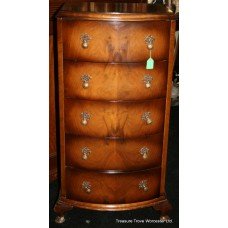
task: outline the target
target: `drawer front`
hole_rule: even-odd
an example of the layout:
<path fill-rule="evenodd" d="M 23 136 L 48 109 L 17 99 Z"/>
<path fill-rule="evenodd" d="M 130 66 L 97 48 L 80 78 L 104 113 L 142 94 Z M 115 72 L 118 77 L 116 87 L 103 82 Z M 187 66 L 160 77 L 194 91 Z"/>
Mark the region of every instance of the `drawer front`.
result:
<path fill-rule="evenodd" d="M 168 59 L 169 45 L 170 21 L 131 22 L 110 22 L 88 21 L 75 21 L 63 21 L 62 29 L 63 39 L 63 54 L 65 59 L 74 59 L 82 61 L 103 62 L 145 62 L 149 57 L 149 50 L 145 41 L 145 38 L 150 35 L 153 36 L 154 40 L 152 52 L 152 57 L 156 60 L 161 60 Z M 83 38 L 84 33 L 88 35 L 90 40 L 84 43 L 86 43 L 87 48 L 83 48 Z"/>
<path fill-rule="evenodd" d="M 84 62 L 74 63 L 65 60 L 64 67 L 64 78 L 65 96 L 69 97 L 84 98 L 98 100 L 132 100 L 149 99 L 161 97 L 165 97 L 166 93 L 167 73 L 167 61 L 156 62 L 153 70 L 145 70 L 145 64 L 115 64 L 93 63 L 88 63 Z"/>
<path fill-rule="evenodd" d="M 154 134 L 163 131 L 165 103 L 165 98 L 155 99 L 145 102 L 122 102 L 118 103 L 114 102 L 86 101 L 70 99 L 65 99 L 65 133 L 96 137 L 120 137 L 124 138 L 141 136 Z"/>
<path fill-rule="evenodd" d="M 155 167 L 161 165 L 162 149 L 163 134 L 159 133 L 154 135 L 143 138 L 121 140 L 121 139 L 116 140 L 114 139 L 101 139 L 86 137 L 79 137 L 71 135 L 66 135 L 65 140 L 66 165 L 69 166 L 91 170 L 115 170 L 124 171 L 141 170 Z"/>
<path fill-rule="evenodd" d="M 140 172 L 127 173 L 115 174 L 108 174 L 82 171 L 66 168 L 66 198 L 84 202 L 96 203 L 105 204 L 117 204 L 138 202 L 147 200 L 155 198 L 159 196 L 160 184 L 160 169 L 156 169 L 148 171 Z"/>

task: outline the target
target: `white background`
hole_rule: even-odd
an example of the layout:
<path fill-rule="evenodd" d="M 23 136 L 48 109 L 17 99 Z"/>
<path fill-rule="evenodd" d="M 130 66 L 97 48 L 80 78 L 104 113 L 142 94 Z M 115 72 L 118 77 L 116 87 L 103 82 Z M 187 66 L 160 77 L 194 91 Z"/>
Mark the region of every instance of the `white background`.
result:
<path fill-rule="evenodd" d="M 48 167 L 49 143 L 49 108 L 48 104 L 49 90 L 49 35 L 48 31 L 49 23 L 49 5 L 48 0 L 33 1 L 29 0 L 15 1 L 1 1 L 0 22 L 0 197 L 1 227 L 8 228 L 16 227 L 43 228 L 48 227 L 49 211 L 49 171 Z M 209 0 L 181 0 L 180 5 L 180 224 L 180 228 L 205 227 L 227 227 L 227 205 L 228 143 L 228 36 L 228 4 L 226 0 L 213 1 Z"/>

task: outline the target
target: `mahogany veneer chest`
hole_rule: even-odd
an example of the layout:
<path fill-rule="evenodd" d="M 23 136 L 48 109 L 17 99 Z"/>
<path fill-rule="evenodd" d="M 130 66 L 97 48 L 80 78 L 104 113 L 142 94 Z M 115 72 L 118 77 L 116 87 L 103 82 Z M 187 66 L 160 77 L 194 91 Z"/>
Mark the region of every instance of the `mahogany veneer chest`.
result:
<path fill-rule="evenodd" d="M 149 5 L 145 3 L 119 3 L 69 2 L 64 5 L 57 18 L 58 62 L 58 71 L 60 123 L 61 175 L 61 188 L 58 200 L 54 209 L 58 215 L 56 222 L 64 222 L 64 213 L 74 207 L 108 211 L 127 210 L 151 206 L 155 209 L 161 211 L 161 218 L 166 219 L 171 206 L 167 199 L 165 191 L 165 183 L 168 135 L 174 47 L 175 21 L 175 15 L 162 5 Z M 154 69 L 146 69 L 146 62 L 150 54 L 154 61 Z"/>

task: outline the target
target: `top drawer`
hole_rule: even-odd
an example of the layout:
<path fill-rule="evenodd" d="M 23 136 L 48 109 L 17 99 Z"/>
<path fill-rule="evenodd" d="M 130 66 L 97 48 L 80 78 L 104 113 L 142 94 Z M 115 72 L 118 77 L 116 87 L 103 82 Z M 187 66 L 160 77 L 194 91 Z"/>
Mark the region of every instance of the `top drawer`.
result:
<path fill-rule="evenodd" d="M 65 59 L 74 59 L 82 61 L 103 62 L 146 62 L 149 57 L 149 50 L 145 41 L 145 38 L 150 35 L 154 38 L 152 53 L 152 57 L 156 60 L 163 60 L 168 59 L 169 45 L 170 21 L 124 22 L 77 21 L 63 21 L 62 29 L 63 33 L 63 54 Z M 87 43 L 88 47 L 83 49 L 82 45 L 83 41 L 82 36 L 86 34 L 91 38 Z"/>

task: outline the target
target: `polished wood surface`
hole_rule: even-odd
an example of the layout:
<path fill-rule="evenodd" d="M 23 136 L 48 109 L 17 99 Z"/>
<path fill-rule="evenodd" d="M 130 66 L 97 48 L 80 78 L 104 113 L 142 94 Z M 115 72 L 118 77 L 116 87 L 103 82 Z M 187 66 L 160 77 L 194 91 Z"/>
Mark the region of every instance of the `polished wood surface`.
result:
<path fill-rule="evenodd" d="M 106 3 L 73 3 L 69 2 L 62 9 L 58 15 L 58 73 L 59 91 L 60 125 L 61 175 L 61 189 L 58 201 L 56 205 L 56 212 L 60 215 L 74 206 L 84 208 L 98 210 L 126 210 L 152 206 L 161 211 L 164 217 L 167 212 L 167 199 L 165 191 L 165 173 L 166 169 L 170 97 L 172 82 L 171 78 L 172 74 L 175 15 L 164 6 L 149 6 L 144 4 Z M 146 35 L 152 35 L 155 39 L 152 56 L 155 60 L 155 69 L 149 72 L 155 74 L 151 87 L 145 91 L 142 77 L 149 54 L 145 40 Z M 82 88 L 81 74 L 90 74 L 89 88 Z M 139 152 L 142 143 L 152 151 L 145 160 Z M 82 48 L 82 42 L 80 38 L 85 33 L 91 36 L 87 49 Z M 82 124 L 81 112 L 86 112 L 91 115 L 86 125 Z M 142 118 L 142 114 L 149 111 L 152 124 L 147 124 Z M 85 160 L 82 156 L 82 147 L 89 147 L 90 153 Z M 139 183 L 146 179 L 148 183 L 148 191 L 139 188 Z M 87 192 L 82 186 L 83 181 L 89 182 L 91 191 Z"/>
<path fill-rule="evenodd" d="M 168 200 L 167 199 L 163 201 L 158 203 L 157 205 L 156 203 L 153 207 L 155 210 L 160 212 L 160 220 L 164 220 L 162 221 L 170 219 L 170 217 L 168 215 L 171 210 L 172 210 L 172 206 Z"/>
<path fill-rule="evenodd" d="M 148 171 L 131 173 L 113 174 L 109 174 L 94 172 L 84 171 L 80 171 L 68 168 L 66 168 L 66 175 L 67 191 L 66 198 L 72 199 L 84 202 L 114 204 L 129 203 L 138 202 L 150 199 L 159 196 L 160 180 L 160 169 L 155 169 Z M 82 184 L 85 181 L 89 182 L 91 186 L 91 191 L 92 192 L 88 193 L 83 189 Z M 148 181 L 147 182 L 148 190 L 139 189 L 139 183 L 144 180 Z"/>
<path fill-rule="evenodd" d="M 55 17 L 57 13 L 60 9 L 61 7 L 67 0 L 49 0 L 49 35 L 52 35 L 56 36 L 56 32 L 54 26 L 55 28 Z"/>
<path fill-rule="evenodd" d="M 68 0 L 58 15 L 59 18 L 63 18 L 71 20 L 73 18 L 85 20 L 100 20 L 122 21 L 126 20 L 129 21 L 160 20 L 166 20 L 175 19 L 175 15 L 166 5 L 160 4 L 149 4 L 145 1 L 138 1 L 136 0 L 131 2 L 129 1 L 121 2 L 123 1 L 113 1 L 109 0 L 105 2 L 106 1 L 79 1 L 71 0 L 73 1 Z"/>
<path fill-rule="evenodd" d="M 50 154 L 49 157 L 49 182 L 51 182 L 57 179 L 57 174 L 58 176 L 57 169 L 57 157 L 56 153 L 52 153 L 54 154 Z"/>
<path fill-rule="evenodd" d="M 116 137 L 129 138 L 148 135 L 157 133 L 163 131 L 164 117 L 165 103 L 165 99 L 161 98 L 162 99 L 154 99 L 150 101 L 140 102 L 136 103 L 128 102 L 110 102 L 90 101 L 70 99 L 65 99 L 65 129 L 66 133 L 89 136 L 98 137 Z M 82 125 L 81 113 L 86 112 L 91 116 L 89 120 L 87 125 Z M 148 124 L 142 120 L 142 115 L 146 112 L 151 112 L 151 117 L 152 123 Z"/>
<path fill-rule="evenodd" d="M 171 21 L 170 37 L 170 41 L 169 60 L 168 74 L 167 89 L 166 103 L 165 112 L 164 132 L 163 142 L 162 161 L 162 168 L 161 183 L 160 190 L 161 194 L 165 194 L 166 190 L 165 191 L 166 175 L 166 170 L 168 145 L 169 127 L 170 114 L 171 102 L 172 82 L 173 73 L 174 61 L 174 54 L 175 34 L 176 21 Z"/>
<path fill-rule="evenodd" d="M 163 133 L 158 133 L 147 137 L 132 139 L 103 139 L 87 137 L 80 137 L 72 135 L 66 135 L 66 165 L 68 166 L 81 168 L 89 170 L 115 170 L 126 171 L 141 170 L 156 167 L 161 165 L 162 143 L 163 137 Z M 86 147 L 86 148 L 90 149 L 90 153 L 86 159 L 83 158 L 83 153 L 82 149 Z M 149 152 L 145 158 L 142 153 L 141 155 L 140 150 L 145 147 L 148 148 Z"/>
<path fill-rule="evenodd" d="M 151 56 L 156 60 L 163 60 L 168 59 L 169 49 L 169 39 L 170 21 L 140 22 L 113 22 L 91 21 L 78 21 L 72 20 L 70 21 L 63 21 L 63 54 L 65 59 L 72 59 L 78 61 L 105 62 L 142 62 L 145 64 L 147 59 L 149 58 L 149 51 L 145 42 L 145 38 L 149 35 L 153 35 L 155 39 Z M 80 38 L 85 33 L 92 37 L 86 50 L 83 48 Z M 106 31 L 102 33 L 101 31 Z"/>
<path fill-rule="evenodd" d="M 56 136 L 57 138 L 56 131 L 56 113 L 55 92 L 55 80 L 54 59 L 54 46 L 53 35 L 49 36 L 49 180 L 52 181 L 56 179 L 57 177 L 57 141 Z"/>
<path fill-rule="evenodd" d="M 60 178 L 61 182 L 61 195 L 64 196 L 66 195 L 66 191 L 65 172 L 65 132 L 64 121 L 65 123 L 64 116 L 64 88 L 63 86 L 64 82 L 63 75 L 63 58 L 62 39 L 62 20 L 61 18 L 57 18 L 57 38 L 58 58 L 58 89 L 59 109 L 59 115 L 60 135 L 60 170 L 61 174 Z"/>
<path fill-rule="evenodd" d="M 57 62 L 56 53 L 57 55 L 56 38 L 56 23 L 55 18 L 56 14 L 66 0 L 49 0 L 49 181 L 53 181 L 57 179 L 58 173 L 58 164 L 57 160 L 58 144 L 58 136 L 57 138 L 58 132 L 58 128 L 56 119 L 57 117 L 57 106 L 56 101 L 57 91 L 58 89 L 56 88 L 57 82 L 56 84 L 57 73 L 56 68 Z"/>
<path fill-rule="evenodd" d="M 155 197 L 152 199 L 140 202 L 131 203 L 117 204 L 102 204 L 83 202 L 79 201 L 66 198 L 66 197 L 61 194 L 59 197 L 54 209 L 57 214 L 61 216 L 62 215 L 69 210 L 73 209 L 72 206 L 74 207 L 86 209 L 101 211 L 123 211 L 136 209 L 140 209 L 146 207 L 155 206 L 159 207 L 159 204 L 165 202 L 163 201 L 167 201 L 166 196 L 162 195 L 158 196 L 160 197 Z"/>
<path fill-rule="evenodd" d="M 84 99 L 101 100 L 142 100 L 162 97 L 166 97 L 167 77 L 167 61 L 156 62 L 154 70 L 146 70 L 145 63 L 111 64 L 107 63 L 76 62 L 66 61 L 64 63 L 64 80 L 65 96 L 67 97 Z M 89 87 L 84 89 L 83 85 L 82 76 L 86 74 L 92 78 L 89 81 Z M 143 78 L 147 75 L 152 77 L 151 87 L 147 88 Z"/>

